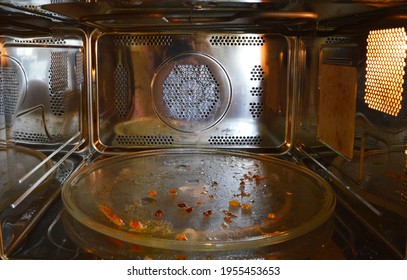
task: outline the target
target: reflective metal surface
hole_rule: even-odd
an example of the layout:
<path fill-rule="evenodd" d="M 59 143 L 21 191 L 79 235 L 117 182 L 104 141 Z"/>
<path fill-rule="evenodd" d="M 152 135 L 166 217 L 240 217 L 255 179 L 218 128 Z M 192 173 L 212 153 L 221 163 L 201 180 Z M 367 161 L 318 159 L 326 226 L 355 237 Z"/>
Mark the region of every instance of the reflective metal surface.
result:
<path fill-rule="evenodd" d="M 292 136 L 289 120 L 292 110 L 294 77 L 291 72 L 296 68 L 292 56 L 297 46 L 295 38 L 264 34 L 187 33 L 181 34 L 95 33 L 93 39 L 94 46 L 96 50 L 94 63 L 97 89 L 94 106 L 94 117 L 97 121 L 93 131 L 95 147 L 100 151 L 111 152 L 118 148 L 130 149 L 158 147 L 186 147 L 192 145 L 203 147 L 215 146 L 221 148 L 264 148 L 276 153 L 282 153 L 288 150 Z M 112 54 L 111 49 L 118 50 Z"/>

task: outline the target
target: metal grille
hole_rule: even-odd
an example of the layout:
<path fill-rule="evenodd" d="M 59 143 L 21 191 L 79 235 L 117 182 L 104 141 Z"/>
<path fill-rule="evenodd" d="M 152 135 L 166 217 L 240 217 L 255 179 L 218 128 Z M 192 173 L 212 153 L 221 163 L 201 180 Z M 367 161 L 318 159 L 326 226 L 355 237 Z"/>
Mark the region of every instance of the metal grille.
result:
<path fill-rule="evenodd" d="M 263 81 L 264 79 L 264 74 L 265 74 L 261 66 L 262 65 L 255 65 L 250 73 L 251 73 L 251 77 L 250 80 L 253 81 Z"/>
<path fill-rule="evenodd" d="M 390 29 L 378 30 L 369 32 L 367 49 L 365 101 L 370 108 L 396 116 L 397 116 L 401 108 L 401 103 L 403 90 L 404 76 L 405 74 L 404 69 L 406 65 L 405 61 L 406 55 L 406 33 L 403 27 L 395 29 Z"/>
<path fill-rule="evenodd" d="M 173 117 L 179 119 L 198 120 L 208 118 L 219 101 L 219 93 L 218 84 L 214 76 L 207 65 L 175 65 L 168 76 L 163 85 L 163 99 L 169 111 Z"/>
<path fill-rule="evenodd" d="M 128 35 L 124 35 L 122 36 L 117 36 L 114 40 L 115 45 L 130 46 L 141 46 L 145 45 L 152 46 L 168 46 L 172 45 L 172 37 L 170 36 L 162 35 L 164 36 L 144 35 L 132 36 Z"/>
<path fill-rule="evenodd" d="M 263 103 L 258 103 L 252 102 L 251 104 L 250 102 L 250 107 L 249 111 L 253 117 L 254 118 L 259 118 L 261 115 L 263 111 Z"/>
<path fill-rule="evenodd" d="M 262 87 L 252 87 L 252 89 L 250 91 L 251 95 L 255 97 L 259 97 L 263 96 L 263 94 L 264 92 Z"/>
<path fill-rule="evenodd" d="M 172 145 L 174 141 L 173 137 L 171 136 L 142 136 L 134 135 L 130 136 L 126 135 L 118 135 L 116 139 L 117 144 L 122 145 L 132 145 L 139 146 L 160 145 Z"/>
<path fill-rule="evenodd" d="M 208 140 L 208 141 L 210 145 L 219 146 L 232 146 L 236 145 L 241 146 L 246 146 L 259 145 L 261 142 L 261 137 L 259 136 L 211 136 Z"/>
<path fill-rule="evenodd" d="M 51 45 L 65 45 L 66 43 L 66 42 L 63 38 L 53 37 L 52 38 L 42 39 L 24 39 L 26 40 L 18 39 L 14 40 L 15 43 L 26 44 L 32 44 Z"/>
<path fill-rule="evenodd" d="M 64 92 L 68 86 L 68 52 L 51 52 L 51 63 L 49 71 L 49 85 L 50 97 L 51 109 L 54 115 L 59 116 L 63 115 L 65 111 Z"/>
<path fill-rule="evenodd" d="M 210 44 L 216 46 L 262 46 L 265 42 L 264 38 L 261 36 L 212 36 L 210 40 Z"/>
<path fill-rule="evenodd" d="M 47 143 L 49 142 L 48 138 L 45 134 L 28 132 L 16 131 L 14 131 L 13 134 L 14 139 L 17 141 L 29 142 L 36 143 Z"/>
<path fill-rule="evenodd" d="M 6 119 L 6 123 L 10 122 L 12 117 L 16 111 L 19 98 L 20 86 L 18 81 L 17 76 L 16 70 L 12 67 L 6 66 L 1 66 L 0 69 L 0 115 L 5 115 Z"/>
<path fill-rule="evenodd" d="M 329 45 L 347 44 L 352 43 L 354 43 L 353 42 L 352 38 L 348 37 L 331 37 L 327 38 L 325 43 Z"/>
<path fill-rule="evenodd" d="M 64 183 L 65 181 L 73 171 L 74 167 L 74 164 L 71 162 L 65 161 L 63 164 L 59 165 L 56 171 L 56 178 L 60 184 Z"/>
<path fill-rule="evenodd" d="M 79 51 L 79 52 L 76 53 L 75 58 L 75 71 L 76 81 L 78 85 L 83 83 L 84 82 L 83 65 L 83 53 Z"/>
<path fill-rule="evenodd" d="M 127 114 L 130 107 L 130 103 L 128 91 L 129 91 L 128 86 L 128 71 L 126 67 L 121 64 L 118 64 L 114 72 L 114 81 L 115 85 L 114 89 L 115 93 L 115 105 L 116 111 L 119 117 L 124 118 Z"/>
<path fill-rule="evenodd" d="M 58 14 L 42 9 L 41 6 L 33 5 L 22 5 L 21 8 L 24 8 L 32 11 L 36 13 L 40 13 L 46 15 L 55 16 L 59 16 Z M 56 0 L 52 0 L 51 3 L 59 3 L 54 1 L 58 1 Z"/>

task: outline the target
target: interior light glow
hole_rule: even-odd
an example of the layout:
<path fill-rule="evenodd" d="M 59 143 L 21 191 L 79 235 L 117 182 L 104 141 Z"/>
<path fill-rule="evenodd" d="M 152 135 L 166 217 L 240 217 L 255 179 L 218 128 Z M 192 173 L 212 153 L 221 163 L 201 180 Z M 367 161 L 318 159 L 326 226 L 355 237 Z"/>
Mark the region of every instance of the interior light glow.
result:
<path fill-rule="evenodd" d="M 407 36 L 405 28 L 391 28 L 393 29 L 374 30 L 369 32 L 367 43 L 366 81 L 365 84 L 365 101 L 369 108 L 381 111 L 392 115 L 397 116 L 401 109 L 401 105 L 405 72 L 404 70 L 406 63 Z"/>

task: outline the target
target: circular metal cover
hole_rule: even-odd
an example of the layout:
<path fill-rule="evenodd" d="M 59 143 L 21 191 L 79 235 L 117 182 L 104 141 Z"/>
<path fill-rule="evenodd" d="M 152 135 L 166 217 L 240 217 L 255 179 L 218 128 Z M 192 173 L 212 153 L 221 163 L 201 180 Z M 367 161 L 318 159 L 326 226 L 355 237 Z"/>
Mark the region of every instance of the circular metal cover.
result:
<path fill-rule="evenodd" d="M 228 75 L 223 67 L 214 59 L 207 55 L 199 53 L 184 53 L 168 60 L 162 64 L 156 73 L 152 85 L 152 98 L 154 109 L 158 116 L 169 126 L 177 130 L 184 132 L 196 132 L 205 130 L 211 127 L 220 121 L 228 110 L 231 99 L 231 84 Z"/>

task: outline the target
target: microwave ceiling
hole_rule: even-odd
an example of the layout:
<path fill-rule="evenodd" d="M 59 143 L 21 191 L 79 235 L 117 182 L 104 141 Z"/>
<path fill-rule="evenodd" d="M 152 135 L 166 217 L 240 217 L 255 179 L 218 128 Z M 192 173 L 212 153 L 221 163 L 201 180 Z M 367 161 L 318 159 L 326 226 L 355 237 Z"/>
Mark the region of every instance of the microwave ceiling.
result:
<path fill-rule="evenodd" d="M 32 18 L 38 17 L 42 19 L 38 26 L 47 28 L 56 24 L 61 21 L 79 25 L 111 30 L 131 30 L 151 28 L 173 29 L 178 27 L 198 29 L 216 28 L 242 30 L 267 28 L 272 30 L 292 32 L 307 32 L 311 31 L 332 32 L 339 30 L 348 30 L 350 26 L 358 26 L 359 30 L 379 22 L 398 23 L 405 20 L 404 14 L 407 14 L 407 3 L 403 0 L 275 0 L 265 0 L 243 1 L 239 0 L 207 1 L 197 1 L 185 0 L 181 1 L 127 0 L 31 0 L 24 1 L 8 0 L 0 0 L 0 14 L 6 16 L 13 14 L 21 15 L 21 17 L 12 19 L 23 24 L 27 21 L 25 17 Z"/>

